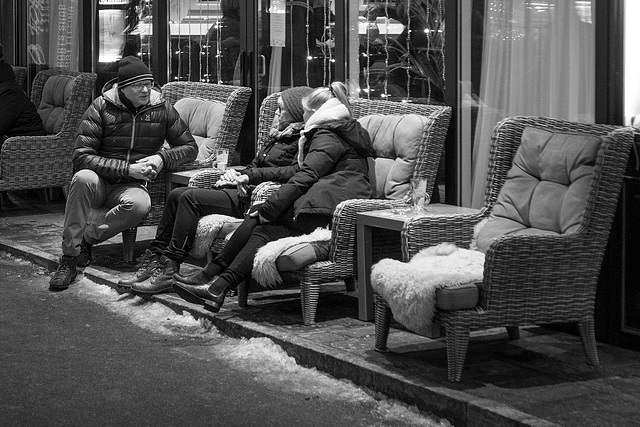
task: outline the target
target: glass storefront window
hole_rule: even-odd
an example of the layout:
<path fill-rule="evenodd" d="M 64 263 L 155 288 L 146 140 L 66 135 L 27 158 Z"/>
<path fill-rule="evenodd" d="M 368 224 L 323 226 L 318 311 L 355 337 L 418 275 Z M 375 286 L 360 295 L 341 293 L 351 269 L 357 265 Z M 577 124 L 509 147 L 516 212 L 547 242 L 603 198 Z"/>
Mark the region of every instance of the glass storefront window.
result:
<path fill-rule="evenodd" d="M 444 0 L 361 0 L 357 2 L 350 2 L 350 35 L 349 46 L 358 46 L 357 57 L 352 50 L 349 59 L 349 79 L 352 84 L 357 83 L 359 90 L 359 96 L 371 99 L 384 99 L 397 101 L 441 104 L 444 100 L 445 81 L 444 74 L 444 41 L 445 21 Z"/>
<path fill-rule="evenodd" d="M 487 165 L 493 128 L 501 119 L 516 115 L 539 115 L 584 122 L 595 122 L 595 35 L 594 14 L 595 0 L 562 1 L 558 0 L 472 0 L 460 2 L 462 18 L 460 22 L 466 23 L 461 32 L 460 118 L 461 128 L 459 132 L 460 174 L 457 178 L 462 205 L 478 207 L 483 205 Z"/>
<path fill-rule="evenodd" d="M 637 23 L 640 16 L 640 3 L 636 0 L 626 0 L 624 6 L 625 10 L 624 59 L 624 93 L 625 97 L 624 104 L 625 124 L 629 125 L 631 124 L 640 128 L 640 79 L 638 79 L 638 69 L 640 69 L 640 59 L 637 53 L 637 41 L 640 40 L 640 28 Z"/>
<path fill-rule="evenodd" d="M 27 60 L 30 68 L 37 70 L 46 68 L 59 67 L 77 71 L 79 66 L 79 48 L 80 34 L 77 30 L 79 19 L 79 0 L 28 0 L 27 11 Z"/>
<path fill-rule="evenodd" d="M 133 55 L 138 56 L 150 69 L 152 65 L 151 50 L 153 33 L 152 28 L 152 0 L 99 0 L 98 5 L 98 25 L 97 29 L 98 55 L 97 71 L 98 77 L 96 86 L 100 91 L 105 83 L 116 77 L 120 59 L 125 56 Z"/>
<path fill-rule="evenodd" d="M 335 79 L 335 2 L 331 0 L 288 1 L 284 0 L 262 0 L 259 10 L 259 49 L 260 92 L 262 97 L 295 86 L 307 85 L 311 87 L 326 86 Z"/>
<path fill-rule="evenodd" d="M 222 84 L 239 84 L 240 80 L 238 56 L 240 51 L 240 6 L 238 0 L 170 0 L 169 6 L 170 68 L 169 80 L 174 81 L 198 81 Z"/>

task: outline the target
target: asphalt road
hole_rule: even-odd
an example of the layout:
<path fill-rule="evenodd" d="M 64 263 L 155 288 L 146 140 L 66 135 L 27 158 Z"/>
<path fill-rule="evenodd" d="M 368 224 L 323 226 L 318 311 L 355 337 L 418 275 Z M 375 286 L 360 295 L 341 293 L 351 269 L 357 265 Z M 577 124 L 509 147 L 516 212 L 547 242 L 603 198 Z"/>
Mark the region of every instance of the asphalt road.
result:
<path fill-rule="evenodd" d="M 146 426 L 294 426 L 361 426 L 438 425 L 427 418 L 389 402 L 376 400 L 357 388 L 310 370 L 291 366 L 291 360 L 280 358 L 268 343 L 255 344 L 222 336 L 214 331 L 206 331 L 206 326 L 181 325 L 181 315 L 167 314 L 131 297 L 119 297 L 107 304 L 96 303 L 102 298 L 113 298 L 110 288 L 93 284 L 85 279 L 65 292 L 48 292 L 49 273 L 39 267 L 0 252 L 0 426 Z"/>

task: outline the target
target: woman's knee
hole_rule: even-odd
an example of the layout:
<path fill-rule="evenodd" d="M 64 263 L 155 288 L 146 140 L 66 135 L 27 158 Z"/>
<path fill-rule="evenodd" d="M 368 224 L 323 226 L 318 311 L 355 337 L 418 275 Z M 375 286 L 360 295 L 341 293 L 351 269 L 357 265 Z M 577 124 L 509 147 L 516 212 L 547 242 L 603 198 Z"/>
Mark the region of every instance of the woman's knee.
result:
<path fill-rule="evenodd" d="M 166 202 L 166 204 L 177 204 L 184 194 L 189 192 L 192 189 L 188 187 L 177 187 L 171 191 L 167 197 Z"/>

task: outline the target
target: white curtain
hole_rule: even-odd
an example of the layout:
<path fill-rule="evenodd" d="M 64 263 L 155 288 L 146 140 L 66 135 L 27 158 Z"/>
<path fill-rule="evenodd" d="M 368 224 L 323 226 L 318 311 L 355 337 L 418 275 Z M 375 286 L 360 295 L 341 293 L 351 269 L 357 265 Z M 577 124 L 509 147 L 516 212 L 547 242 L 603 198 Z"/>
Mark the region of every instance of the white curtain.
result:
<path fill-rule="evenodd" d="M 595 31 L 591 13 L 594 1 L 552 0 L 548 1 L 502 0 L 487 0 L 485 7 L 483 55 L 479 96 L 481 100 L 473 146 L 473 189 L 472 206 L 478 208 L 483 205 L 490 145 L 493 128 L 503 118 L 518 115 L 539 115 L 584 122 L 593 122 L 595 118 Z"/>

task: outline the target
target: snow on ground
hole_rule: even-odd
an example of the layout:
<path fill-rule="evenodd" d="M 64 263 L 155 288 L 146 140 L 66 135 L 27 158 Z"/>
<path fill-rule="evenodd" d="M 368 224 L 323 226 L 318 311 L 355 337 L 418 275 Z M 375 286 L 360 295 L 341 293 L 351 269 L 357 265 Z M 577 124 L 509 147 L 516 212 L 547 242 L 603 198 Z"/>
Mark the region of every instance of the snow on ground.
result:
<path fill-rule="evenodd" d="M 222 360 L 234 369 L 252 372 L 256 380 L 271 387 L 284 389 L 310 395 L 316 398 L 356 402 L 373 405 L 378 416 L 391 422 L 396 421 L 408 426 L 452 426 L 446 419 L 439 420 L 420 413 L 416 408 L 374 392 L 368 392 L 348 381 L 336 379 L 313 368 L 302 367 L 279 346 L 268 338 L 234 339 L 221 334 L 207 319 L 196 319 L 186 311 L 180 314 L 162 304 L 153 302 L 128 294 L 120 294 L 110 287 L 98 284 L 80 276 L 75 284 L 65 292 L 100 305 L 114 313 L 126 317 L 132 324 L 154 333 L 169 336 L 198 339 L 212 344 L 207 346 L 206 355 L 197 357 L 214 357 Z M 48 275 L 47 270 L 20 258 L 2 254 L 14 262 L 30 267 L 30 274 L 34 276 Z"/>
<path fill-rule="evenodd" d="M 379 417 L 391 421 L 401 421 L 407 425 L 418 426 L 451 426 L 445 419 L 437 421 L 422 414 L 415 408 L 377 394 L 373 396 L 349 381 L 336 379 L 313 368 L 302 367 L 279 346 L 267 338 L 236 339 L 224 336 L 209 321 L 196 319 L 186 311 L 180 314 L 162 304 L 145 300 L 139 297 L 126 294 L 120 294 L 110 287 L 97 284 L 83 277 L 77 284 L 66 291 L 105 307 L 116 314 L 124 316 L 133 324 L 157 334 L 206 339 L 211 339 L 208 356 L 223 360 L 233 368 L 253 373 L 256 380 L 273 387 L 277 387 L 322 398 L 374 404 Z"/>

